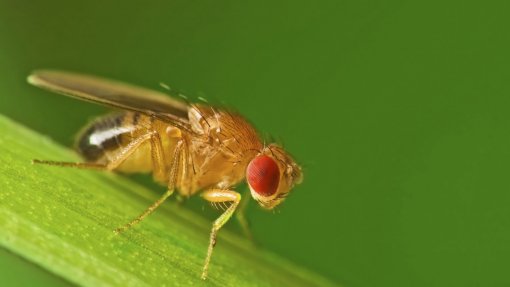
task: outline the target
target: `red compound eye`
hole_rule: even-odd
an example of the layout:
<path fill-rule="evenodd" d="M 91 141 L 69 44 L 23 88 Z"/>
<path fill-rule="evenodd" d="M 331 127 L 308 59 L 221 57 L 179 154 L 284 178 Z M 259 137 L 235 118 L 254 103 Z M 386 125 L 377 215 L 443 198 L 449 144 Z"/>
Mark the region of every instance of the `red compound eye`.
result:
<path fill-rule="evenodd" d="M 277 190 L 279 182 L 280 176 L 280 172 L 278 167 L 274 160 L 270 157 L 265 155 L 261 155 L 254 158 L 249 164 L 246 171 L 247 180 L 252 189 L 262 196 L 270 196 L 274 194 Z"/>

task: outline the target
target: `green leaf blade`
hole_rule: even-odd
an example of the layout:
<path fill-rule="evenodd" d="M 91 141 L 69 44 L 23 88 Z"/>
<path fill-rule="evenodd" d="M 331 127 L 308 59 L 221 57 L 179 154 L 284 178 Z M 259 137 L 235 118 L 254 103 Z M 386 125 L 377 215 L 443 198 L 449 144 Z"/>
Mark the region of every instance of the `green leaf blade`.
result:
<path fill-rule="evenodd" d="M 247 240 L 225 230 L 221 231 L 212 259 L 208 281 L 201 281 L 200 275 L 206 250 L 210 224 L 198 215 L 173 203 L 167 203 L 139 225 L 120 235 L 114 235 L 113 230 L 141 212 L 156 198 L 156 194 L 122 176 L 100 172 L 31 164 L 32 159 L 45 159 L 75 161 L 79 160 L 75 155 L 45 138 L 5 118 L 0 116 L 0 163 L 0 180 L 2 187 L 0 194 L 0 245 L 24 257 L 51 272 L 79 285 L 92 286 L 187 286 L 195 285 L 230 286 L 330 286 L 335 284 L 326 279 L 263 250 L 254 248 Z"/>

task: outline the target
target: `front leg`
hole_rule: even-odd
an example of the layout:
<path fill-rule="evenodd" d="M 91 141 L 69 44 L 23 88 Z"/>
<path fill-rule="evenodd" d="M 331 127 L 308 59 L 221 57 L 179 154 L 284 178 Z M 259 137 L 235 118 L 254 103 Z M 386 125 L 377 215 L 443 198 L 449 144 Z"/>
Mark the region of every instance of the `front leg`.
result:
<path fill-rule="evenodd" d="M 212 227 L 208 249 L 207 254 L 205 261 L 201 278 L 204 280 L 206 279 L 209 265 L 213 249 L 216 243 L 217 233 L 222 226 L 228 221 L 235 211 L 241 199 L 241 195 L 235 191 L 229 190 L 215 189 L 211 189 L 202 193 L 202 197 L 206 200 L 212 203 L 216 203 L 231 202 L 231 204 L 224 212 L 220 217 L 215 220 Z"/>

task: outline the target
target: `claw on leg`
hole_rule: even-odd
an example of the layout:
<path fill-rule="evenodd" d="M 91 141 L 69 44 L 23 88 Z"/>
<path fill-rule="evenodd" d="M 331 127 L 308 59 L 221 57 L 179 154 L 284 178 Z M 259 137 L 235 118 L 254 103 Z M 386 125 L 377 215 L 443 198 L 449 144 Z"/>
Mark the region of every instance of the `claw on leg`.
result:
<path fill-rule="evenodd" d="M 169 197 L 173 194 L 173 189 L 171 190 L 167 190 L 167 192 L 160 198 L 156 201 L 148 208 L 141 214 L 130 222 L 126 224 L 125 225 L 115 229 L 114 232 L 115 234 L 119 234 L 130 228 L 135 225 L 141 221 L 147 216 L 151 214 L 156 209 Z"/>

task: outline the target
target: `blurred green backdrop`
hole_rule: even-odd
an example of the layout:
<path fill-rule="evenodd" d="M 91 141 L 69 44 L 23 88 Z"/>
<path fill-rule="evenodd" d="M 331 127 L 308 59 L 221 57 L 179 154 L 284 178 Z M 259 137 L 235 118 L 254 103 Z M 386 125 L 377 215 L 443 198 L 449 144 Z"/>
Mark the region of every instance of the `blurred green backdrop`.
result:
<path fill-rule="evenodd" d="M 164 82 L 189 94 L 221 101 L 245 114 L 262 131 L 282 139 L 288 149 L 305 166 L 305 179 L 276 214 L 263 212 L 252 203 L 249 213 L 255 235 L 263 246 L 348 286 L 509 286 L 507 266 L 510 255 L 510 85 L 509 3 L 504 1 L 260 1 L 153 1 L 136 3 L 103 1 L 13 1 L 0 0 L 0 112 L 68 146 L 72 144 L 73 136 L 87 120 L 107 110 L 101 107 L 50 94 L 28 86 L 24 79 L 33 68 L 67 69 L 110 77 L 158 89 L 158 82 Z M 40 276 L 40 271 L 27 268 L 0 268 L 0 277 Z M 26 263 L 14 260 L 5 252 L 0 254 L 0 263 L 9 266 Z M 63 284 L 57 277 L 52 284 Z"/>

